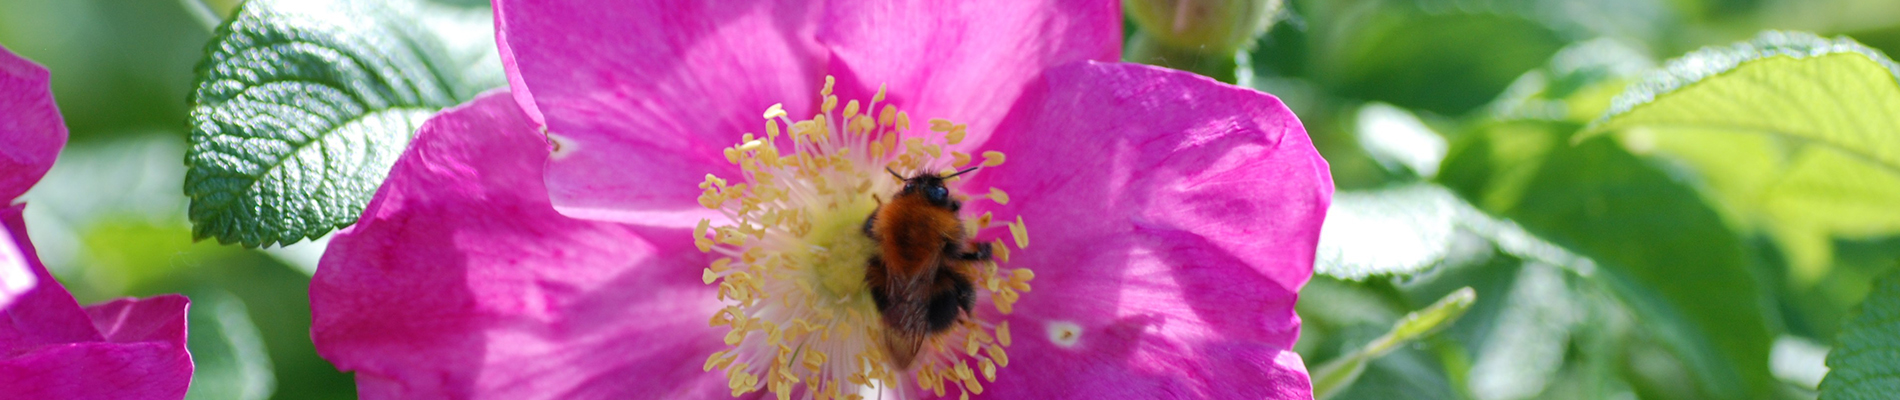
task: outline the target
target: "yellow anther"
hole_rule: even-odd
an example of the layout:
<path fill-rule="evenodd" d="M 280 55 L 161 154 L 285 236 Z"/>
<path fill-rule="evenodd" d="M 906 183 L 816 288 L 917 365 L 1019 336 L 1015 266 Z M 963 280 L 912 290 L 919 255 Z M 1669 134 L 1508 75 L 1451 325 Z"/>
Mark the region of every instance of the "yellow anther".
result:
<path fill-rule="evenodd" d="M 886 94 L 887 84 L 880 84 L 880 87 L 871 100 L 873 104 L 881 102 L 884 100 Z"/>
<path fill-rule="evenodd" d="M 703 219 L 695 226 L 694 231 L 695 243 L 699 250 L 703 252 L 709 252 L 711 243 L 705 239 L 707 231 L 710 227 L 710 219 Z"/>
<path fill-rule="evenodd" d="M 1011 338 L 1008 321 L 1000 321 L 995 328 L 995 335 L 998 343 L 1004 346 L 1007 346 L 1011 345 Z"/>
<path fill-rule="evenodd" d="M 740 329 L 735 328 L 735 329 L 729 331 L 724 340 L 725 344 L 731 346 L 735 346 L 742 342 L 742 340 L 745 335 L 745 331 Z"/>
<path fill-rule="evenodd" d="M 843 111 L 843 116 L 847 122 L 856 116 L 859 110 L 859 103 L 855 100 L 850 100 L 846 105 Z"/>
<path fill-rule="evenodd" d="M 826 114 L 831 113 L 836 107 L 839 99 L 835 96 L 831 96 L 827 95 L 824 99 L 822 104 L 821 111 Z M 822 120 L 818 117 L 823 117 L 823 115 L 814 116 L 814 120 Z"/>
<path fill-rule="evenodd" d="M 902 111 L 898 111 L 896 118 L 895 129 L 901 132 L 910 130 L 910 122 L 907 114 Z"/>
<path fill-rule="evenodd" d="M 993 254 L 998 261 L 1004 262 L 1008 262 L 1010 258 L 1010 253 L 1006 244 L 1001 239 L 997 239 L 992 245 Z"/>
<path fill-rule="evenodd" d="M 1012 289 L 1006 288 L 996 293 L 1001 300 L 1012 304 L 1019 299 L 1020 294 Z"/>
<path fill-rule="evenodd" d="M 1012 234 L 1018 249 L 1025 249 L 1029 243 L 1029 237 L 1027 231 L 1026 225 L 1023 221 L 1020 215 L 1015 222 L 1009 224 L 1009 228 Z M 999 203 L 1006 203 L 1006 201 L 999 201 Z"/>
<path fill-rule="evenodd" d="M 764 142 L 757 140 L 751 140 L 744 143 L 738 147 L 738 150 L 745 152 L 754 151 L 760 148 L 764 145 Z"/>
<path fill-rule="evenodd" d="M 828 359 L 828 355 L 822 351 L 812 350 L 808 350 L 804 357 L 803 365 L 812 371 L 818 371 L 824 366 Z"/>
<path fill-rule="evenodd" d="M 992 187 L 987 196 L 990 199 L 1000 204 L 1008 204 L 1009 200 L 1007 193 L 998 188 Z"/>
<path fill-rule="evenodd" d="M 705 362 L 703 366 L 703 371 L 710 371 L 721 368 L 725 365 L 733 360 L 727 357 L 726 351 L 722 350 L 713 353 Z"/>
<path fill-rule="evenodd" d="M 959 168 L 969 163 L 972 159 L 970 155 L 962 152 L 952 151 L 951 153 L 953 160 L 951 165 L 954 167 Z"/>
<path fill-rule="evenodd" d="M 985 380 L 993 382 L 995 381 L 996 368 L 996 364 L 988 359 L 980 359 L 979 362 L 980 370 Z"/>
<path fill-rule="evenodd" d="M 1034 279 L 1034 274 L 1032 270 L 1019 268 L 1011 271 L 1011 282 L 1027 282 Z"/>
<path fill-rule="evenodd" d="M 776 103 L 771 106 L 764 112 L 763 117 L 768 120 L 787 116 L 787 113 L 784 111 L 782 103 Z"/>
<path fill-rule="evenodd" d="M 702 279 L 705 284 L 711 284 L 718 279 L 719 275 L 710 268 L 705 268 L 707 269 L 703 269 Z"/>
<path fill-rule="evenodd" d="M 882 109 L 878 117 L 878 126 L 885 127 L 895 124 L 897 112 L 895 106 L 886 104 Z"/>
<path fill-rule="evenodd" d="M 834 77 L 828 75 L 825 79 L 825 82 L 820 92 L 821 96 L 830 96 L 833 92 L 833 88 L 835 81 Z"/>
<path fill-rule="evenodd" d="M 1005 154 L 997 151 L 985 151 L 983 154 L 984 158 L 983 167 L 993 167 L 1001 165 L 1005 162 Z"/>
<path fill-rule="evenodd" d="M 955 124 L 951 121 L 939 118 L 933 118 L 928 121 L 930 125 L 930 130 L 938 132 L 948 132 Z"/>

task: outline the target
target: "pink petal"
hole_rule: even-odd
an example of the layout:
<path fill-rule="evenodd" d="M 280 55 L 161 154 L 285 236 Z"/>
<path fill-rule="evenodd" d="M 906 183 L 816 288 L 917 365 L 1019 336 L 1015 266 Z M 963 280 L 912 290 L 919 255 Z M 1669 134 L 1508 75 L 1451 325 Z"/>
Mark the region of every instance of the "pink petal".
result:
<path fill-rule="evenodd" d="M 542 182 L 542 168 L 549 147 L 530 120 L 505 93 L 495 93 L 442 113 L 424 125 L 408 151 L 401 157 L 358 223 L 333 239 L 312 282 L 313 338 L 320 354 L 344 371 L 355 371 L 363 398 L 478 398 L 517 399 L 726 397 L 725 378 L 700 370 L 703 361 L 723 344 L 707 320 L 719 306 L 710 286 L 700 283 L 699 274 L 707 259 L 691 247 L 689 232 L 651 228 L 644 232 L 622 225 L 568 218 L 554 211 Z"/>
<path fill-rule="evenodd" d="M 182 295 L 170 294 L 143 299 L 123 298 L 85 307 L 85 311 L 92 320 L 94 326 L 107 342 L 128 343 L 151 341 L 168 342 L 183 345 L 186 339 L 186 312 L 190 301 Z"/>
<path fill-rule="evenodd" d="M 72 298 L 41 266 L 24 231 L 20 213 L 22 205 L 0 210 L 0 217 L 43 284 L 20 298 L 12 307 L 0 313 L 0 393 L 11 399 L 183 399 L 194 367 L 185 344 L 187 299 L 174 294 L 141 300 L 123 299 L 83 309 Z"/>
<path fill-rule="evenodd" d="M 1009 265 L 1033 268 L 1036 278 L 1008 318 L 1016 345 L 1008 349 L 1011 364 L 985 392 L 1003 398 L 1071 397 L 1086 398 L 1220 397 L 1225 398 L 1310 398 L 1308 377 L 1292 348 L 1300 325 L 1293 308 L 1298 292 L 1310 275 L 1320 226 L 1333 190 L 1329 171 L 1293 114 L 1272 96 L 1182 72 L 1140 65 L 1090 62 L 1055 69 L 1029 88 L 986 147 L 1008 154 L 1007 163 L 971 179 L 965 192 L 983 193 L 993 186 L 1010 190 L 1010 204 L 975 201 L 973 211 L 1023 216 L 1032 246 L 1013 253 Z M 1064 325 L 1080 329 L 1074 346 L 1059 346 L 1053 338 Z M 992 229 L 987 236 L 1009 236 Z"/>
<path fill-rule="evenodd" d="M 0 392 L 12 398 L 26 399 L 121 400 L 154 399 L 183 399 L 187 391 L 192 371 L 190 358 L 182 344 L 147 341 L 130 343 L 83 342 L 50 346 L 17 357 L 0 360 Z"/>
<path fill-rule="evenodd" d="M 503 61 L 518 102 L 544 124 L 560 148 L 547 164 L 547 186 L 556 207 L 570 216 L 649 223 L 658 215 L 696 210 L 697 185 L 708 172 L 732 177 L 738 170 L 726 162 L 718 149 L 736 144 L 742 132 L 764 133 L 762 112 L 774 103 L 784 103 L 789 111 L 808 113 L 823 76 L 821 52 L 811 39 L 816 6 L 797 0 L 713 2 L 663 1 L 546 2 L 503 0 L 495 2 Z M 670 218 L 690 226 L 697 216 Z"/>
<path fill-rule="evenodd" d="M 102 342 L 104 338 L 93 325 L 92 320 L 67 290 L 56 281 L 39 261 L 25 229 L 21 214 L 25 204 L 0 208 L 0 216 L 34 275 L 41 284 L 17 298 L 12 306 L 0 311 L 0 357 L 11 357 L 30 352 L 45 346 L 79 342 Z"/>
<path fill-rule="evenodd" d="M 67 130 L 53 100 L 47 70 L 0 47 L 0 206 L 5 206 L 24 193 L 48 171 L 67 138 Z"/>
<path fill-rule="evenodd" d="M 1119 61 L 1122 35 L 1122 20 L 1117 1 L 1083 0 L 1010 0 L 942 1 L 910 0 L 887 2 L 832 1 L 826 9 L 818 39 L 832 51 L 830 73 L 840 77 L 840 98 L 870 99 L 881 84 L 888 85 L 890 100 L 919 121 L 940 117 L 968 125 L 968 143 L 983 143 L 1029 82 L 1051 67 L 1084 60 Z"/>

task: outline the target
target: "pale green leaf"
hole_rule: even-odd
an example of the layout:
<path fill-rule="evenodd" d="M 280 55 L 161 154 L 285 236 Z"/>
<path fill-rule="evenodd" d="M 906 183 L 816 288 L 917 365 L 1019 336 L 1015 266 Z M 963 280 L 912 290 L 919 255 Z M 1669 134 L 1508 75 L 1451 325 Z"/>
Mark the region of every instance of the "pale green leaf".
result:
<path fill-rule="evenodd" d="M 1674 60 L 1618 96 L 1608 113 L 1576 139 L 1612 132 L 1633 153 L 1663 155 L 1695 171 L 1705 182 L 1707 194 L 1733 225 L 1767 233 L 1787 257 L 1792 282 L 1800 286 L 1813 285 L 1829 272 L 1835 238 L 1864 238 L 1900 234 L 1900 214 L 1892 211 L 1900 198 L 1900 68 L 1880 52 L 1844 38 L 1826 39 L 1806 33 L 1768 32 L 1748 42 L 1700 50 Z"/>

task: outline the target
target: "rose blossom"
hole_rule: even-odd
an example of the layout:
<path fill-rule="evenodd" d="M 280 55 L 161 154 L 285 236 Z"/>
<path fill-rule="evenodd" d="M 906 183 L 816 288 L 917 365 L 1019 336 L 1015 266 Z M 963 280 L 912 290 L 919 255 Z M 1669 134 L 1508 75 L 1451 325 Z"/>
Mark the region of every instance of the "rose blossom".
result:
<path fill-rule="evenodd" d="M 356 375 L 364 398 L 655 398 L 777 395 L 782 398 L 981 396 L 1004 398 L 1303 398 L 1312 396 L 1304 366 L 1291 347 L 1297 336 L 1296 293 L 1309 276 L 1320 223 L 1331 196 L 1331 179 L 1296 118 L 1273 96 L 1177 71 L 1115 62 L 1122 29 L 1115 2 L 1031 1 L 916 3 L 749 2 L 739 3 L 497 2 L 498 36 L 512 93 L 485 95 L 426 123 L 356 226 L 335 237 L 313 282 L 314 337 L 321 355 Z M 948 331 L 932 336 L 909 369 L 894 366 L 878 341 L 883 328 L 864 284 L 865 265 L 876 247 L 859 229 L 872 208 L 902 185 L 887 173 L 937 172 L 979 165 L 983 168 L 950 182 L 974 240 L 994 244 L 996 259 L 973 268 L 978 304 Z"/>
<path fill-rule="evenodd" d="M 66 142 L 67 132 L 52 99 L 47 70 L 0 47 L 0 200 L 0 280 L 0 397 L 26 399 L 182 399 L 186 393 L 194 366 L 185 346 L 187 298 L 177 295 L 164 295 L 143 299 L 119 299 L 82 308 L 40 263 L 26 232 L 22 214 L 25 205 L 13 202 L 45 174 Z"/>

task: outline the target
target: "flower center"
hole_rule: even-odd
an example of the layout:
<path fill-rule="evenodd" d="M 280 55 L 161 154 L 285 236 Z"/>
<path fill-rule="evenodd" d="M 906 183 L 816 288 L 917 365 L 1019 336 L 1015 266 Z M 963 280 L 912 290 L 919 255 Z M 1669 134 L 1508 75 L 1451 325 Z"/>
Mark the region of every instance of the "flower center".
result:
<path fill-rule="evenodd" d="M 779 104 L 764 112 L 766 137 L 744 134 L 739 144 L 724 150 L 724 156 L 743 171 L 736 183 L 708 174 L 699 203 L 725 215 L 723 223 L 701 220 L 693 233 L 699 250 L 720 255 L 702 274 L 706 284 L 718 283 L 718 297 L 727 306 L 713 315 L 710 323 L 730 327 L 724 339 L 729 348 L 711 354 L 703 368 L 724 371 L 734 396 L 764 388 L 787 400 L 802 384 L 804 397 L 822 399 L 862 399 L 861 391 L 908 381 L 941 397 L 949 386 L 959 387 L 962 397 L 983 392 L 982 382 L 994 382 L 997 368 L 1008 365 L 1005 349 L 1011 342 L 1007 321 L 987 322 L 974 311 L 959 314 L 947 329 L 930 333 L 908 368 L 898 368 L 882 343 L 888 328 L 865 276 L 881 252 L 880 242 L 866 234 L 865 221 L 905 184 L 890 173 L 944 175 L 978 161 L 969 154 L 945 149 L 962 141 L 967 127 L 944 120 L 931 120 L 928 131 L 912 131 L 908 115 L 889 104 L 873 115 L 885 95 L 882 87 L 862 112 L 854 99 L 839 110 L 831 76 L 826 78 L 821 113 L 804 120 L 792 120 Z M 994 240 L 992 259 L 973 262 L 967 278 L 977 293 L 999 312 L 1008 315 L 1021 293 L 1029 291 L 1033 272 L 1024 268 L 1000 268 L 1011 252 L 1003 239 Z M 1022 219 L 993 227 L 994 216 L 986 213 L 979 218 L 961 219 L 965 238 L 1006 227 L 1018 251 L 1029 243 Z M 953 191 L 956 200 L 1009 202 L 1006 192 L 994 188 L 976 199 Z M 1003 153 L 985 152 L 980 162 L 984 172 L 1004 164 Z M 958 177 L 945 184 L 955 190 Z"/>

